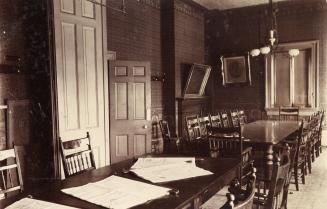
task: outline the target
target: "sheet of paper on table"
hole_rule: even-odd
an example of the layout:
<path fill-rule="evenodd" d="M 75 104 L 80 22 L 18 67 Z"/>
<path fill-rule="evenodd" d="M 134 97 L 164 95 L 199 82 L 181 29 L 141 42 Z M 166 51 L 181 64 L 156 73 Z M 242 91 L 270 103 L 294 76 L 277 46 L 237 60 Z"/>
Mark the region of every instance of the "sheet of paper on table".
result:
<path fill-rule="evenodd" d="M 154 183 L 159 183 L 172 181 L 191 178 L 201 176 L 213 174 L 213 173 L 204 169 L 197 167 L 195 163 L 195 158 L 173 158 L 167 157 L 169 158 L 139 158 L 137 162 L 131 167 L 130 171 L 131 171 L 140 177 L 150 181 Z"/>
<path fill-rule="evenodd" d="M 195 165 L 195 158 L 193 157 L 151 157 L 146 157 L 144 158 L 140 157 L 134 164 L 131 168 L 132 169 L 138 169 L 151 167 L 158 166 L 167 165 L 184 163 L 188 163 L 194 165 Z"/>
<path fill-rule="evenodd" d="M 62 192 L 92 203 L 98 205 L 108 208 L 115 209 L 124 209 L 148 202 L 150 200 L 156 199 L 169 194 L 169 188 L 162 187 L 149 184 L 124 178 L 113 175 L 103 180 L 96 182 L 87 184 L 82 186 L 63 189 L 62 188 Z"/>
<path fill-rule="evenodd" d="M 58 204 L 44 201 L 39 200 L 30 198 L 24 198 L 16 202 L 5 208 L 6 209 L 77 209 L 74 207 L 72 207 Z"/>

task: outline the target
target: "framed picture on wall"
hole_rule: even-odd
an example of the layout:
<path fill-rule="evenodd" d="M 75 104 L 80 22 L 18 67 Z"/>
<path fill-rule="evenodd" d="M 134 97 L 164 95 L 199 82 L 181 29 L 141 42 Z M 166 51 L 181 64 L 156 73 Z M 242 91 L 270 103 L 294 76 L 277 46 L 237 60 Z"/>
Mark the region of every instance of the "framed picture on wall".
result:
<path fill-rule="evenodd" d="M 251 86 L 251 74 L 249 64 L 249 57 L 247 56 L 234 56 L 230 57 L 221 57 L 222 67 L 222 72 L 223 84 L 224 86 L 229 84 L 244 83 L 249 83 Z"/>
<path fill-rule="evenodd" d="M 186 83 L 185 88 L 184 86 L 183 96 L 184 98 L 191 97 L 202 97 L 204 94 L 205 88 L 211 71 L 211 67 L 210 66 L 201 64 L 193 63 L 190 69 Z"/>

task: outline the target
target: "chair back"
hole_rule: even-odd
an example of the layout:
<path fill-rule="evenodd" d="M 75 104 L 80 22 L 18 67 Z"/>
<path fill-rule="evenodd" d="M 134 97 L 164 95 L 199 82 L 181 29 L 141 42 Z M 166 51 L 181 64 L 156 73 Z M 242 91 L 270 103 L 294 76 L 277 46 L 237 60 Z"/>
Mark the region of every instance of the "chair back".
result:
<path fill-rule="evenodd" d="M 285 147 L 283 151 L 279 156 L 275 156 L 275 162 L 273 166 L 272 175 L 269 187 L 269 190 L 266 203 L 264 209 L 268 209 L 281 208 L 282 204 L 286 204 L 287 200 L 286 201 L 287 196 L 285 196 L 288 192 L 288 188 L 285 187 L 289 179 L 289 173 L 291 162 L 290 156 L 290 152 L 289 148 Z"/>
<path fill-rule="evenodd" d="M 222 127 L 223 125 L 222 126 L 222 121 L 220 115 L 221 114 L 216 114 L 214 115 L 209 115 L 210 121 L 210 126 L 215 127 Z"/>
<path fill-rule="evenodd" d="M 208 116 L 198 117 L 198 119 L 200 127 L 200 132 L 201 136 L 202 136 L 206 137 L 207 133 L 207 126 L 210 126 L 210 119 L 209 114 Z"/>
<path fill-rule="evenodd" d="M 241 125 L 246 124 L 248 122 L 247 117 L 244 110 L 238 110 L 237 112 L 239 120 Z"/>
<path fill-rule="evenodd" d="M 14 191 L 18 191 L 22 192 L 24 187 L 23 186 L 23 181 L 21 169 L 18 154 L 15 145 L 14 148 L 6 150 L 1 150 L 0 153 L 0 173 L 1 177 L 0 184 L 0 194 L 4 194 L 6 196 L 5 197 L 10 193 Z"/>
<path fill-rule="evenodd" d="M 171 135 L 171 134 L 168 121 L 164 120 L 160 120 L 159 123 L 160 128 L 161 130 L 163 141 L 163 153 L 172 153 L 176 152 L 179 153 L 180 145 L 181 142 L 179 138 L 175 134 Z"/>
<path fill-rule="evenodd" d="M 64 141 L 60 138 L 59 140 L 60 144 L 60 148 L 61 154 L 64 170 L 65 176 L 68 177 L 76 175 L 92 169 L 96 168 L 95 164 L 94 157 L 91 146 L 90 137 L 89 132 L 87 132 L 86 137 Z"/>
<path fill-rule="evenodd" d="M 252 147 L 248 147 L 244 148 L 243 145 L 243 139 L 241 131 L 241 127 L 239 123 L 236 127 L 224 128 L 226 127 L 208 127 L 208 133 L 207 137 L 209 142 L 209 155 L 214 158 L 221 157 L 226 157 L 239 158 L 241 162 L 241 167 L 239 170 L 240 183 L 243 185 L 243 179 L 247 177 L 249 173 L 249 166 L 253 165 L 252 154 Z"/>
<path fill-rule="evenodd" d="M 299 119 L 299 107 L 293 106 L 280 106 L 279 109 L 279 120 L 285 120 L 283 121 L 291 120 L 298 121 Z"/>
<path fill-rule="evenodd" d="M 221 114 L 220 115 L 223 127 L 227 128 L 232 127 L 233 127 L 231 123 L 230 124 L 230 120 L 227 112 L 223 111 L 219 113 Z"/>
<path fill-rule="evenodd" d="M 253 202 L 255 194 L 256 174 L 255 175 L 256 169 L 252 167 L 251 175 L 248 176 L 247 183 L 245 187 L 241 187 L 241 184 L 236 180 L 232 181 L 232 185 L 228 189 L 230 193 L 226 194 L 227 198 L 227 202 L 219 209 L 252 209 L 253 205 Z"/>
<path fill-rule="evenodd" d="M 194 116 L 186 116 L 185 118 L 186 126 L 187 136 L 189 141 L 195 141 L 201 139 L 201 129 L 197 114 Z"/>
<path fill-rule="evenodd" d="M 235 127 L 231 127 L 227 128 L 223 127 L 219 128 L 220 127 L 208 127 L 208 135 L 210 154 L 212 156 L 219 156 L 223 157 L 234 156 L 240 156 L 241 158 L 243 147 L 243 143 L 241 135 L 241 128 L 242 127 L 239 126 Z"/>
<path fill-rule="evenodd" d="M 230 123 L 233 127 L 237 127 L 240 123 L 239 116 L 238 117 L 238 112 L 236 111 L 230 111 L 229 116 L 229 122 L 230 120 L 229 125 Z"/>
<path fill-rule="evenodd" d="M 160 120 L 159 123 L 159 124 L 161 131 L 163 140 L 169 140 L 171 137 L 169 126 L 168 121 L 164 120 Z"/>

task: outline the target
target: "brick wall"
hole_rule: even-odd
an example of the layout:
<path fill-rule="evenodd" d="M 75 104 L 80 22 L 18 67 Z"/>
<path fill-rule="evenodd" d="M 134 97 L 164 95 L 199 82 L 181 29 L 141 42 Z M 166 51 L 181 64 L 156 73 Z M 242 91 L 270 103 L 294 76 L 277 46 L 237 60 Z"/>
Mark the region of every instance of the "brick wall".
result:
<path fill-rule="evenodd" d="M 218 59 L 220 55 L 233 54 L 243 54 L 248 50 L 262 46 L 265 42 L 268 28 L 267 24 L 268 20 L 266 16 L 266 7 L 260 6 L 247 8 L 237 9 L 221 12 L 217 11 L 213 11 L 207 16 L 206 35 L 206 45 L 209 51 L 209 56 L 208 60 L 214 67 L 216 75 L 212 89 L 211 94 L 213 98 L 213 107 L 223 108 L 237 106 L 244 108 L 260 117 L 260 113 L 264 108 L 264 61 L 262 57 L 251 58 L 251 65 L 253 86 L 243 86 L 221 87 L 222 79 L 220 73 L 220 64 Z M 319 101 L 321 108 L 327 108 L 327 52 L 326 48 L 327 34 L 327 4 L 315 1 L 305 1 L 300 3 L 288 2 L 278 3 L 279 8 L 277 18 L 279 42 L 292 42 L 308 40 L 319 40 L 319 92 L 320 96 Z"/>
<path fill-rule="evenodd" d="M 28 166 L 33 178 L 28 180 L 34 180 L 41 175 L 41 178 L 53 176 L 53 155 L 52 110 L 50 72 L 50 60 L 52 59 L 49 48 L 49 40 L 48 36 L 50 33 L 48 26 L 48 15 L 51 16 L 51 12 L 48 9 L 47 5 L 49 1 L 37 0 L 0 0 L 0 105 L 3 105 L 7 99 L 30 99 L 33 104 L 33 111 L 29 112 L 33 114 L 31 132 L 34 141 L 38 141 L 33 146 L 24 148 L 29 149 L 28 159 L 24 161 L 34 162 Z M 5 113 L 1 111 L 0 116 L 0 149 L 4 148 L 5 140 L 5 130 L 6 126 Z M 18 67 L 17 60 L 18 56 L 21 60 Z M 9 54 L 9 59 L 4 57 Z M 19 66 L 19 73 L 17 70 Z"/>
<path fill-rule="evenodd" d="M 164 85 L 165 92 L 164 93 L 164 114 L 172 126 L 172 132 L 176 131 L 176 124 L 182 124 L 183 118 L 176 118 L 178 107 L 176 98 L 181 97 L 184 86 L 186 81 L 189 68 L 191 63 L 204 63 L 204 10 L 200 7 L 192 2 L 185 0 L 168 0 L 166 1 L 162 1 L 162 32 L 163 36 L 162 40 L 163 58 L 163 68 L 167 75 L 167 81 Z M 200 112 L 194 112 L 194 114 L 198 114 Z M 180 126 L 178 130 L 183 130 Z"/>
<path fill-rule="evenodd" d="M 28 94 L 28 88 L 27 83 L 28 77 L 25 75 L 17 74 L 16 60 L 14 61 L 6 59 L 4 58 L 9 55 L 23 58 L 25 53 L 24 43 L 23 28 L 23 17 L 22 13 L 21 0 L 1 0 L 0 3 L 0 105 L 6 104 L 6 100 L 10 99 L 27 98 Z M 1 109 L 0 116 L 0 150 L 6 148 L 6 111 Z"/>
<path fill-rule="evenodd" d="M 108 50 L 116 51 L 118 60 L 128 60 L 151 61 L 151 74 L 162 74 L 161 59 L 161 17 L 159 1 L 151 1 L 153 2 L 139 0 L 141 1 L 127 1 L 126 8 L 127 15 L 110 9 L 107 10 L 107 16 Z M 159 81 L 151 81 L 152 97 L 152 107 L 157 108 L 162 108 L 162 83 Z M 119 4 L 114 6 L 119 7 Z"/>
<path fill-rule="evenodd" d="M 23 9 L 21 5 L 22 1 L 20 0 L 1 0 L 0 3 L 0 64 L 9 64 L 7 60 L 5 60 L 5 56 L 8 55 L 20 56 L 21 58 L 24 54 L 24 44 L 23 27 L 23 20 L 22 9 Z"/>
<path fill-rule="evenodd" d="M 111 9 L 107 9 L 108 50 L 116 51 L 118 60 L 146 60 L 151 62 L 151 70 L 152 74 L 166 74 L 166 78 L 164 83 L 156 81 L 151 81 L 153 115 L 163 115 L 170 120 L 173 126 L 175 122 L 176 97 L 180 97 L 182 93 L 183 85 L 186 79 L 185 72 L 185 64 L 196 63 L 204 63 L 204 11 L 192 2 L 187 0 L 151 0 L 141 0 L 139 1 L 128 1 L 126 5 L 126 10 L 127 14 L 120 13 Z M 119 7 L 119 3 L 117 3 L 111 6 Z"/>
<path fill-rule="evenodd" d="M 174 25 L 175 37 L 175 89 L 176 98 L 182 96 L 182 92 L 184 87 L 183 84 L 187 78 L 187 73 L 184 67 L 185 64 L 197 63 L 204 64 L 204 16 L 203 11 L 181 1 L 175 1 L 175 15 L 174 19 L 175 23 Z"/>

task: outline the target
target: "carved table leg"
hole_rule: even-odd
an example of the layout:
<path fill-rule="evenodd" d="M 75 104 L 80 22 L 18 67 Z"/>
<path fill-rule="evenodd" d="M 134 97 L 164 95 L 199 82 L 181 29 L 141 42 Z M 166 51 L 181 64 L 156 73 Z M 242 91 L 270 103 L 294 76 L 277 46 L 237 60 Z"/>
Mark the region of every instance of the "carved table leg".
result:
<path fill-rule="evenodd" d="M 266 152 L 266 157 L 265 155 L 266 161 L 266 163 L 265 176 L 270 179 L 271 177 L 273 165 L 273 145 L 268 145 Z"/>

